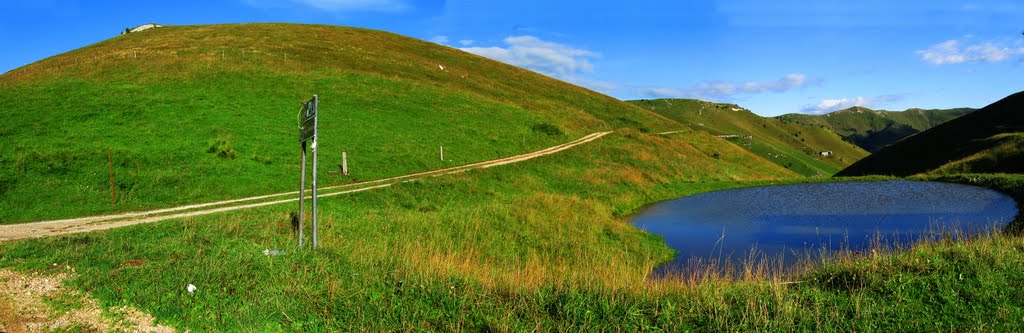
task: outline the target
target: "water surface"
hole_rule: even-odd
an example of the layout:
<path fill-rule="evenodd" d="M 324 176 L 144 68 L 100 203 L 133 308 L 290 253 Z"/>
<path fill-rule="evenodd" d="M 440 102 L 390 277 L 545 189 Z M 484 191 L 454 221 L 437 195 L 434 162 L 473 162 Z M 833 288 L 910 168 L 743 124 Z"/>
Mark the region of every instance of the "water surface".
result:
<path fill-rule="evenodd" d="M 656 275 L 684 269 L 695 259 L 737 263 L 757 259 L 769 258 L 790 266 L 801 257 L 819 255 L 823 249 L 827 251 L 847 249 L 854 251 L 866 249 L 877 243 L 887 246 L 905 245 L 925 237 L 938 237 L 945 232 L 954 231 L 971 234 L 1005 226 L 1017 213 L 1016 205 L 1012 198 L 996 191 L 973 186 L 933 182 L 886 181 L 801 184 L 749 188 L 708 192 L 659 203 L 647 208 L 632 218 L 634 225 L 649 232 L 662 236 L 668 245 L 679 252 L 673 261 L 656 269 Z"/>

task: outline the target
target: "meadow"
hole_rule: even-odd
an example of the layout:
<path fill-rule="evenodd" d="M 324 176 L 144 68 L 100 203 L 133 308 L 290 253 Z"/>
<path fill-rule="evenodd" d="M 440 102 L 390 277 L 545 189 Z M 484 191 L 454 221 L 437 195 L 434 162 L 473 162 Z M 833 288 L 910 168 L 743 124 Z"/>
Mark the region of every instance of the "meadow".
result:
<path fill-rule="evenodd" d="M 99 299 L 106 308 L 129 304 L 152 314 L 162 323 L 192 330 L 496 330 L 653 330 L 657 331 L 782 330 L 821 330 L 825 331 L 958 329 L 1019 330 L 1024 276 L 1024 240 L 1012 233 L 995 233 L 967 240 L 926 242 L 898 252 L 881 248 L 869 254 L 839 253 L 784 275 L 766 266 L 748 265 L 742 275 L 722 275 L 710 270 L 656 280 L 648 279 L 650 270 L 673 255 L 660 240 L 629 225 L 625 217 L 647 203 L 717 189 L 810 180 L 803 178 L 778 181 L 752 170 L 731 169 L 736 179 L 708 178 L 700 159 L 653 162 L 638 158 L 610 160 L 597 156 L 622 156 L 631 145 L 650 145 L 670 152 L 677 145 L 665 138 L 634 132 L 609 137 L 564 153 L 530 162 L 407 183 L 395 187 L 321 200 L 322 249 L 295 249 L 288 213 L 297 209 L 286 205 L 142 225 L 110 231 L 4 244 L 0 251 L 0 266 L 43 273 L 71 266 L 78 272 L 70 283 Z M 937 179 L 991 186 L 1020 198 L 1024 182 L 1019 176 L 976 175 Z M 264 249 L 281 249 L 285 255 L 265 256 Z M 675 170 L 664 176 L 652 176 L 654 170 Z M 191 283 L 200 289 L 190 295 L 184 287 Z"/>

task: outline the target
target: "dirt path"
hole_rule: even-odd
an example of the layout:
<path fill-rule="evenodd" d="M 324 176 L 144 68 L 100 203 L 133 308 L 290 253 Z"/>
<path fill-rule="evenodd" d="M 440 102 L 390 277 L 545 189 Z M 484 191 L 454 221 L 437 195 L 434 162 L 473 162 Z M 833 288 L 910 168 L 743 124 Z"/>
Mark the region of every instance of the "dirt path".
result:
<path fill-rule="evenodd" d="M 0 225 L 0 242 L 32 238 L 39 238 L 65 234 L 105 230 L 126 226 L 177 218 L 196 216 L 284 203 L 295 202 L 298 191 L 292 191 L 244 198 L 188 205 L 145 211 L 131 212 L 107 215 L 6 225 Z M 498 159 L 459 166 L 358 183 L 318 188 L 318 197 L 328 197 L 391 186 L 398 183 L 427 178 L 520 162 L 560 152 L 595 140 L 612 132 L 596 132 L 573 141 L 534 152 Z"/>
<path fill-rule="evenodd" d="M 64 281 L 74 275 L 69 267 L 57 267 L 55 263 L 50 273 L 57 269 L 58 274 L 20 273 L 8 270 L 0 270 L 0 332 L 42 332 L 65 331 L 126 332 L 175 332 L 174 328 L 155 324 L 152 317 L 134 308 L 125 306 L 103 310 L 96 299 L 87 293 L 83 293 L 67 287 Z M 66 308 L 53 305 L 57 303 L 72 305 Z"/>

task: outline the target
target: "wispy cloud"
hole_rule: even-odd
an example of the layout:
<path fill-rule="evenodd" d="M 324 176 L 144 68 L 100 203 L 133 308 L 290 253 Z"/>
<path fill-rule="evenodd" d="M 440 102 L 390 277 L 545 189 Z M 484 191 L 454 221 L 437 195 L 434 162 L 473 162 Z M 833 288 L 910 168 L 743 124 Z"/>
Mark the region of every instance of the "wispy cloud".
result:
<path fill-rule="evenodd" d="M 448 37 L 443 35 L 438 35 L 440 36 L 435 36 L 430 38 L 429 41 L 434 43 L 446 45 L 446 44 L 450 42 Z"/>
<path fill-rule="evenodd" d="M 589 59 L 600 57 L 599 53 L 562 44 L 543 40 L 529 35 L 507 37 L 503 39 L 505 46 L 477 47 L 462 47 L 461 50 L 534 71 L 556 78 L 598 90 L 608 92 L 615 88 L 615 84 L 583 78 L 582 74 L 593 72 L 594 66 Z M 464 45 L 472 44 L 473 41 L 459 41 Z"/>
<path fill-rule="evenodd" d="M 903 100 L 903 95 L 881 95 L 869 98 L 862 97 L 833 99 L 825 99 L 816 104 L 808 105 L 801 109 L 801 113 L 822 114 L 857 106 L 872 108 Z"/>
<path fill-rule="evenodd" d="M 338 12 L 351 11 L 376 12 L 396 12 L 408 9 L 409 5 L 403 0 L 245 0 L 249 5 L 260 7 L 285 7 L 291 5 L 302 5 L 326 11 Z"/>
<path fill-rule="evenodd" d="M 927 49 L 915 51 L 916 54 L 920 55 L 922 60 L 930 64 L 941 65 L 967 63 L 990 63 L 1003 61 L 1017 55 L 1024 55 L 1024 44 L 1019 41 L 1013 43 L 988 41 L 973 43 L 966 43 L 959 40 L 953 39 L 927 47 Z"/>
<path fill-rule="evenodd" d="M 556 77 L 564 77 L 593 71 L 593 64 L 587 59 L 599 56 L 596 52 L 576 48 L 566 45 L 542 40 L 533 36 L 526 35 L 509 37 L 504 39 L 505 47 L 465 47 L 461 50 Z"/>
<path fill-rule="evenodd" d="M 683 88 L 657 87 L 640 88 L 639 93 L 645 96 L 657 98 L 666 97 L 675 97 L 694 98 L 717 101 L 727 101 L 740 94 L 752 94 L 774 92 L 783 92 L 811 85 L 821 83 L 821 79 L 809 79 L 803 74 L 789 74 L 777 80 L 737 82 L 719 81 L 705 82 Z"/>

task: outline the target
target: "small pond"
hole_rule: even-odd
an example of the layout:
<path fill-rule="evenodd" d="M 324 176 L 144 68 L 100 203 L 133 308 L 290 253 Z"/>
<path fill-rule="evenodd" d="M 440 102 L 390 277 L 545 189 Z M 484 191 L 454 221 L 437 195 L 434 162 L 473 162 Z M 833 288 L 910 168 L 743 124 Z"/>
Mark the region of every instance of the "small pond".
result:
<path fill-rule="evenodd" d="M 647 208 L 630 219 L 635 226 L 662 237 L 668 245 L 679 252 L 673 261 L 656 269 L 654 276 L 685 270 L 688 264 L 712 262 L 738 264 L 754 260 L 769 260 L 787 267 L 802 258 L 819 256 L 823 251 L 845 250 L 858 251 L 871 248 L 876 244 L 891 246 L 905 245 L 925 237 L 940 237 L 954 231 L 966 235 L 1003 227 L 1018 213 L 1013 198 L 995 191 L 973 186 L 931 182 L 897 181 L 877 182 L 847 182 L 786 185 L 715 191 L 662 202 Z"/>

